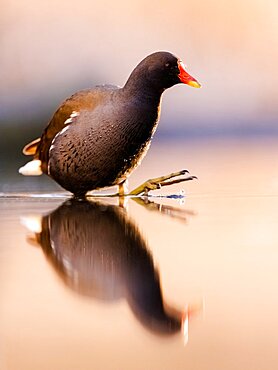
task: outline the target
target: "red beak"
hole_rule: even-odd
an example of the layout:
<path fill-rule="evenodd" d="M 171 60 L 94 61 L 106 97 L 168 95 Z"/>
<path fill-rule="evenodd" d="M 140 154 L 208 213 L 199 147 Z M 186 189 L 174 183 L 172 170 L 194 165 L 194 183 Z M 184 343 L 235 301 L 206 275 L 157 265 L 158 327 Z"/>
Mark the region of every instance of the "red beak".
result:
<path fill-rule="evenodd" d="M 181 82 L 188 85 L 196 88 L 200 88 L 201 86 L 195 78 L 194 78 L 186 72 L 185 67 L 182 61 L 178 60 L 178 67 L 180 72 L 178 76 Z"/>

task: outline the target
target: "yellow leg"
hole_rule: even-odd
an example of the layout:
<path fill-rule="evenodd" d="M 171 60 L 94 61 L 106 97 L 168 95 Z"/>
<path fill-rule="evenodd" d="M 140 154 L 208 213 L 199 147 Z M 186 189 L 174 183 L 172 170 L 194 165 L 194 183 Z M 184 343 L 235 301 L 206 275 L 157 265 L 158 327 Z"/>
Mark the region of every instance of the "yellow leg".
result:
<path fill-rule="evenodd" d="M 186 170 L 180 170 L 182 171 L 175 172 L 165 176 L 157 177 L 159 178 L 150 179 L 145 182 L 127 194 L 130 195 L 142 195 L 140 194 L 148 195 L 149 191 L 158 189 L 164 186 L 175 184 L 186 181 L 188 181 L 198 178 L 195 176 L 179 177 L 184 175 L 189 172 Z"/>
<path fill-rule="evenodd" d="M 126 195 L 127 195 L 128 189 L 128 182 L 129 181 L 125 180 L 123 182 L 118 185 L 118 196 L 122 197 Z"/>
<path fill-rule="evenodd" d="M 127 180 L 123 181 L 122 183 L 118 184 L 118 193 L 109 195 L 91 195 L 92 197 L 97 197 L 95 196 L 104 197 L 102 196 L 113 197 L 118 196 L 123 199 L 126 196 L 136 196 L 143 195 L 148 196 L 149 191 L 158 189 L 164 186 L 167 186 L 183 182 L 192 180 L 198 177 L 189 175 L 184 177 L 181 177 L 189 172 L 186 170 L 180 170 L 182 171 L 175 172 L 168 175 L 150 179 L 145 182 L 130 192 L 128 192 L 128 184 Z"/>

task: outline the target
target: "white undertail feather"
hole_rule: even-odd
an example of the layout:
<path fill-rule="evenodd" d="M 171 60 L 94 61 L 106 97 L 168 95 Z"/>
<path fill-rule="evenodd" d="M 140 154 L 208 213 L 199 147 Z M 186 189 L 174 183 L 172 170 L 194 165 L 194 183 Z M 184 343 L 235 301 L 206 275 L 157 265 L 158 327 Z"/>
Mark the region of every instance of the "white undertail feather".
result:
<path fill-rule="evenodd" d="M 43 173 L 41 167 L 41 161 L 39 160 L 32 160 L 18 170 L 19 173 L 26 176 L 37 176 L 42 174 Z"/>
<path fill-rule="evenodd" d="M 37 215 L 32 215 L 34 216 L 25 216 L 20 218 L 20 223 L 24 226 L 30 231 L 36 233 L 41 233 L 42 231 L 42 217 Z"/>

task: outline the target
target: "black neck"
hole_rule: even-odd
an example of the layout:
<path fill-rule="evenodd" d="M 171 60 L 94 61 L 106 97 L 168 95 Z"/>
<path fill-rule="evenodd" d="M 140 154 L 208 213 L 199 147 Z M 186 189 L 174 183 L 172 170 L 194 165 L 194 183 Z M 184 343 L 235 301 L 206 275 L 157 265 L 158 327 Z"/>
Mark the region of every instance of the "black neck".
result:
<path fill-rule="evenodd" d="M 123 88 L 122 87 L 123 92 L 143 102 L 148 102 L 148 104 L 152 103 L 159 106 L 161 96 L 165 89 L 157 87 L 143 75 L 139 68 L 136 68 L 131 74 Z"/>

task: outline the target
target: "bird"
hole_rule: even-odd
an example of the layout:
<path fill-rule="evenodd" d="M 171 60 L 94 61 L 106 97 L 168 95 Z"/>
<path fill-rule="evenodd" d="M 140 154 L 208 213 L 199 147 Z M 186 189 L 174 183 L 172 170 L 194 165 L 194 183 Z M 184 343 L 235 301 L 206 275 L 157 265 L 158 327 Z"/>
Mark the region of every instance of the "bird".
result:
<path fill-rule="evenodd" d="M 133 70 L 123 87 L 111 85 L 101 85 L 77 92 L 63 102 L 56 111 L 40 137 L 23 147 L 23 154 L 33 156 L 33 160 L 19 169 L 19 173 L 28 176 L 46 174 L 76 197 L 84 198 L 89 191 L 117 185 L 119 190 L 118 195 L 126 195 L 126 181 L 130 174 L 141 162 L 148 150 L 157 127 L 160 115 L 161 97 L 165 90 L 177 84 L 185 84 L 197 88 L 201 87 L 200 83 L 188 73 L 182 60 L 170 52 L 159 51 L 146 56 Z M 147 181 L 129 194 L 139 194 L 168 184 L 168 180 L 184 174 L 189 171 L 183 170 L 169 175 Z M 178 182 L 183 180 L 171 180 L 169 184 Z M 194 176 L 185 179 L 192 180 Z"/>

